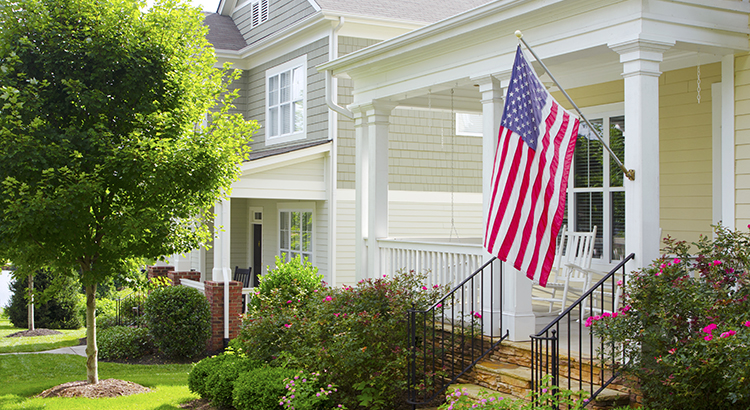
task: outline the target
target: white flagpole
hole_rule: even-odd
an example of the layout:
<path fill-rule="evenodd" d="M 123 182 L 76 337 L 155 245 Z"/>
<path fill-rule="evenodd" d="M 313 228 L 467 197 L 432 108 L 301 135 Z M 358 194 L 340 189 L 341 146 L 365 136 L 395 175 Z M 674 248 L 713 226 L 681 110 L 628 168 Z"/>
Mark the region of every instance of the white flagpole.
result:
<path fill-rule="evenodd" d="M 575 109 L 591 130 L 616 162 L 622 171 L 632 182 L 635 178 L 635 170 L 628 170 L 607 144 L 604 141 L 600 133 L 590 122 L 584 115 L 565 90 L 554 77 L 543 62 L 523 38 L 523 34 L 520 30 L 516 30 L 515 33 L 516 37 L 520 40 L 539 63 L 555 84 Z"/>

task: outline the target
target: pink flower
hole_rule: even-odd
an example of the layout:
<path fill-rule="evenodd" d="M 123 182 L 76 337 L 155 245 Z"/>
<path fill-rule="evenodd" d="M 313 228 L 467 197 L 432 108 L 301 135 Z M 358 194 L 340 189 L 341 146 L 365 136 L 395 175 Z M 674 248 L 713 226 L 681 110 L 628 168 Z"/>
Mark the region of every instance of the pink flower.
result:
<path fill-rule="evenodd" d="M 724 332 L 719 336 L 722 338 L 727 338 L 736 334 L 737 333 L 733 330 L 728 330 L 730 331 Z"/>
<path fill-rule="evenodd" d="M 618 314 L 617 312 L 613 312 L 611 317 L 614 318 L 615 318 L 619 315 Z"/>
<path fill-rule="evenodd" d="M 670 354 L 674 354 L 676 352 L 676 348 L 673 348 L 668 351 Z"/>
<path fill-rule="evenodd" d="M 750 327 L 750 321 L 746 321 L 744 324 L 744 326 L 749 327 Z"/>
<path fill-rule="evenodd" d="M 473 312 L 473 316 L 478 319 L 482 317 L 482 315 L 478 312 Z"/>
<path fill-rule="evenodd" d="M 618 280 L 617 283 L 618 286 L 622 286 L 623 285 L 623 281 L 622 280 Z"/>
<path fill-rule="evenodd" d="M 705 339 L 703 340 L 710 341 L 711 341 L 713 337 L 711 336 L 713 335 L 709 334 L 703 338 Z"/>
<path fill-rule="evenodd" d="M 611 314 L 608 312 L 604 312 L 602 315 L 603 318 L 610 317 L 611 317 Z"/>
<path fill-rule="evenodd" d="M 443 305 L 444 304 L 440 303 L 436 305 L 437 308 L 441 308 Z M 750 323 L 749 321 L 748 323 Z"/>
<path fill-rule="evenodd" d="M 590 327 L 593 323 L 593 317 L 588 317 L 585 323 L 586 328 L 587 327 Z"/>
<path fill-rule="evenodd" d="M 427 290 L 428 288 L 426 286 L 422 286 L 422 290 Z"/>
<path fill-rule="evenodd" d="M 712 264 L 715 266 L 721 265 L 722 263 L 722 261 L 718 260 L 714 260 Z"/>
<path fill-rule="evenodd" d="M 437 285 L 433 285 L 433 289 L 435 289 L 439 288 L 439 285 L 435 284 Z"/>
<path fill-rule="evenodd" d="M 331 301 L 332 299 L 333 298 L 329 295 L 323 300 L 327 301 Z"/>
<path fill-rule="evenodd" d="M 713 330 L 717 328 L 717 325 L 714 323 L 712 323 L 702 329 L 703 332 L 709 334 L 709 335 L 711 334 Z"/>
<path fill-rule="evenodd" d="M 291 324 L 285 324 L 283 325 L 287 328 L 289 328 L 293 325 Z"/>
<path fill-rule="evenodd" d="M 673 261 L 674 264 L 678 264 L 682 262 L 681 261 L 679 258 L 675 258 Z"/>
<path fill-rule="evenodd" d="M 292 302 L 293 301 L 289 300 L 285 303 L 289 304 L 292 303 Z"/>

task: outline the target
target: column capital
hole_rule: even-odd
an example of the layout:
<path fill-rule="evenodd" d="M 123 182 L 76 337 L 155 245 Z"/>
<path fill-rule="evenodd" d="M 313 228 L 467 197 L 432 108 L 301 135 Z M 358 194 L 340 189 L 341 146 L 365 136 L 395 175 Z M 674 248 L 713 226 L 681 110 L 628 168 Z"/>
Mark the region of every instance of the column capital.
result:
<path fill-rule="evenodd" d="M 609 47 L 620 55 L 620 61 L 623 65 L 623 77 L 627 77 L 635 75 L 642 75 L 659 77 L 661 73 L 659 66 L 663 59 L 663 53 L 674 45 L 674 42 L 644 39 L 632 39 L 623 42 L 608 44 Z"/>
<path fill-rule="evenodd" d="M 488 104 L 500 101 L 502 101 L 504 96 L 504 89 L 508 86 L 506 84 L 510 77 L 511 72 L 508 70 L 502 72 L 493 74 L 488 74 L 470 78 L 479 86 L 479 90 L 482 96 L 481 101 L 482 104 Z"/>
<path fill-rule="evenodd" d="M 381 100 L 371 100 L 359 104 L 350 106 L 350 110 L 353 112 L 355 121 L 355 126 L 362 126 L 368 124 L 381 123 L 383 122 L 388 123 L 391 112 L 398 105 L 394 102 Z"/>

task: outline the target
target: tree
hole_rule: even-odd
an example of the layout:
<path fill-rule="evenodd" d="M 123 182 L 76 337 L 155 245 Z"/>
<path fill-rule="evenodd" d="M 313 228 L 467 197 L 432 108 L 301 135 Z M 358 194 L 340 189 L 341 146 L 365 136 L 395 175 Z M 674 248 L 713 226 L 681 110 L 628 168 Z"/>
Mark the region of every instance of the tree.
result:
<path fill-rule="evenodd" d="M 83 325 L 81 318 L 80 285 L 75 277 L 44 269 L 33 273 L 34 299 L 34 321 L 36 327 L 54 329 L 78 329 Z M 20 278 L 14 278 L 10 283 L 10 289 L 13 294 L 5 311 L 14 327 L 31 327 L 28 322 L 27 306 L 29 299 L 28 294 L 29 288 L 27 280 Z"/>
<path fill-rule="evenodd" d="M 0 258 L 12 259 L 17 266 L 75 269 L 86 292 L 87 354 L 87 382 L 98 383 L 95 313 L 96 284 L 134 274 L 140 258 L 157 258 L 194 249 L 209 239 L 207 227 L 199 223 L 198 215 L 210 215 L 213 204 L 227 193 L 248 151 L 247 144 L 257 124 L 229 112 L 235 93 L 226 90 L 239 74 L 215 67 L 216 60 L 198 10 L 173 0 L 163 0 L 145 12 L 145 3 L 127 0 L 0 0 L 0 201 Z M 205 127 L 196 126 L 210 113 Z"/>

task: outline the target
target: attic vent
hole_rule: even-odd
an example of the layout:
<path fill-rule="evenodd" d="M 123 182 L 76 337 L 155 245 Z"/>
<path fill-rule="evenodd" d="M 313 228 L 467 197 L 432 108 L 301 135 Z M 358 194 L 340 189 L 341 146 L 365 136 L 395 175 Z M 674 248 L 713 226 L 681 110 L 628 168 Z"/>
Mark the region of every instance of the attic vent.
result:
<path fill-rule="evenodd" d="M 252 14 L 251 19 L 251 28 L 253 28 L 268 20 L 268 0 L 259 0 L 251 4 L 251 10 Z"/>

